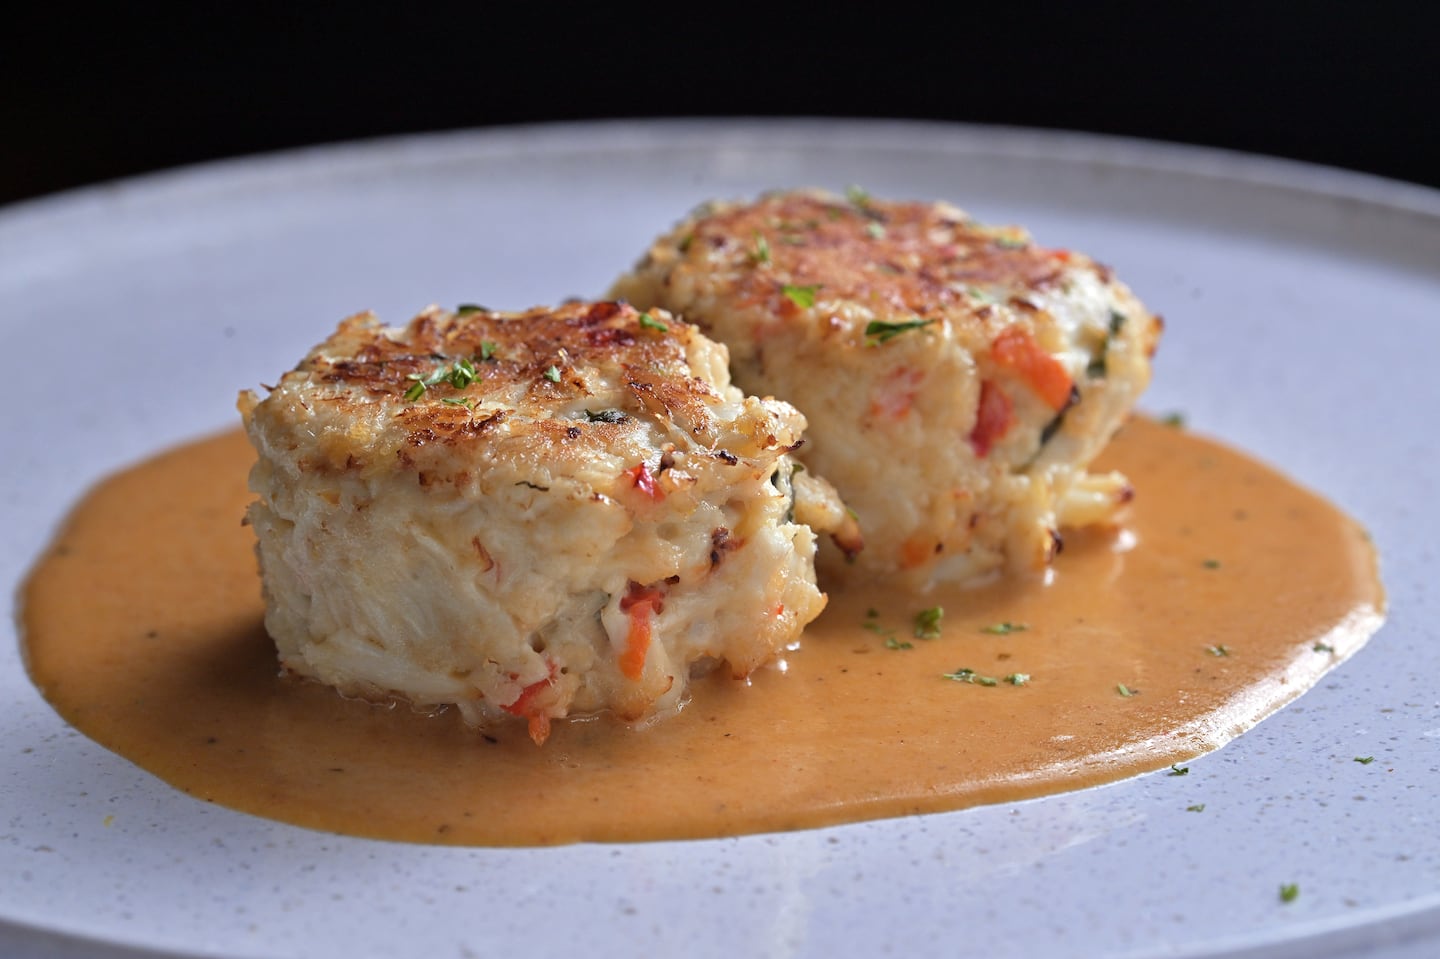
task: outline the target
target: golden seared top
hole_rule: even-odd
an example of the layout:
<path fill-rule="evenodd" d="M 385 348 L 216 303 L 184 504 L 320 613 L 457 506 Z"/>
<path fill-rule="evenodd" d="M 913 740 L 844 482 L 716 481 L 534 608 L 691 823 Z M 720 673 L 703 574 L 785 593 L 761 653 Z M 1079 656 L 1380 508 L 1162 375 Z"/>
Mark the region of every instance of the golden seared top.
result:
<path fill-rule="evenodd" d="M 1058 288 L 1078 270 L 1093 273 L 1104 284 L 1111 280 L 1111 270 L 1076 252 L 1039 246 L 1023 228 L 982 225 L 951 204 L 883 201 L 853 190 L 846 198 L 820 191 L 775 192 L 743 204 L 717 202 L 704 205 L 652 249 L 638 270 L 696 268 L 711 278 L 710 296 L 725 296 L 735 309 L 763 309 L 788 320 L 799 316 L 817 301 L 853 303 L 880 316 L 944 316 L 952 323 L 965 323 L 968 316 L 981 326 L 991 319 L 995 305 Z"/>
<path fill-rule="evenodd" d="M 240 404 L 252 434 L 272 446 L 290 447 L 310 465 L 367 471 L 403 466 L 458 475 L 478 467 L 476 460 L 521 459 L 548 470 L 573 471 L 581 461 L 598 456 L 635 463 L 661 447 L 714 452 L 721 462 L 747 456 L 774 457 L 796 442 L 804 420 L 787 405 L 746 399 L 729 384 L 726 351 L 690 325 L 658 309 L 645 314 L 621 302 L 576 302 L 511 314 L 464 306 L 453 312 L 431 307 L 402 328 L 385 327 L 369 312 L 351 316 L 262 399 L 243 393 Z"/>

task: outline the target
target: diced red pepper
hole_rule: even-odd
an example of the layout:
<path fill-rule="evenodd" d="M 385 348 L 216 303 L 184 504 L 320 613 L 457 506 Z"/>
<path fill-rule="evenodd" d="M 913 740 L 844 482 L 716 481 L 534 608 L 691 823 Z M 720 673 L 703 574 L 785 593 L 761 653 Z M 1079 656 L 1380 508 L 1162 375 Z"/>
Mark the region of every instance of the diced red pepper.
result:
<path fill-rule="evenodd" d="M 982 381 L 976 422 L 969 437 L 970 444 L 978 458 L 987 456 L 993 445 L 1005 435 L 1013 424 L 1013 402 L 997 384 L 987 380 Z"/>
<path fill-rule="evenodd" d="M 647 497 L 654 502 L 661 502 L 665 497 L 664 491 L 660 486 L 657 479 L 646 463 L 643 462 L 625 472 L 630 478 L 634 487 Z"/>
<path fill-rule="evenodd" d="M 536 745 L 542 745 L 548 737 L 551 725 L 551 717 L 535 710 L 537 699 L 551 686 L 555 673 L 555 663 L 548 663 L 549 676 L 525 687 L 513 703 L 500 707 L 511 714 L 526 718 L 528 722 L 528 733 Z"/>
<path fill-rule="evenodd" d="M 1030 332 L 1021 326 L 1011 326 L 1002 332 L 992 344 L 991 354 L 997 366 L 1014 373 L 1030 386 L 1049 407 L 1058 412 L 1069 403 L 1073 384 L 1072 378 L 1059 360 L 1039 346 Z"/>
<path fill-rule="evenodd" d="M 629 622 L 625 649 L 619 659 L 619 666 L 623 675 L 630 680 L 637 680 L 641 677 L 652 638 L 652 616 L 663 609 L 663 593 L 657 586 L 643 586 L 632 581 L 625 596 L 620 601 L 620 610 L 628 614 Z"/>

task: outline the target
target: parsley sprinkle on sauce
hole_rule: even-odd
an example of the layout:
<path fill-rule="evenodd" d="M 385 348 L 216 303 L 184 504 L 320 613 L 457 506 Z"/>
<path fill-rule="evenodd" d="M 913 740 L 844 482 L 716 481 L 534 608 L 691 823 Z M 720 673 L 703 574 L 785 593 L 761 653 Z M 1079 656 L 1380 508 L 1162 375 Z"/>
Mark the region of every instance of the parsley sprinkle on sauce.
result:
<path fill-rule="evenodd" d="M 1203 812 L 1207 805 L 1203 803 L 1198 803 L 1187 806 L 1185 811 L 1190 812 Z"/>
<path fill-rule="evenodd" d="M 561 378 L 560 372 L 557 366 L 551 365 L 544 373 L 544 377 L 554 383 L 559 383 Z"/>
<path fill-rule="evenodd" d="M 953 681 L 989 687 L 997 686 L 1000 681 L 992 677 L 986 676 L 976 673 L 973 669 L 961 667 L 949 673 L 942 673 L 941 677 Z"/>
<path fill-rule="evenodd" d="M 1227 657 L 1231 654 L 1229 647 L 1223 644 L 1208 646 L 1206 652 L 1215 657 Z"/>
<path fill-rule="evenodd" d="M 920 611 L 915 615 L 913 625 L 913 634 L 916 638 L 927 639 L 938 638 L 941 634 L 941 624 L 944 614 L 944 609 L 940 606 L 935 606 Z"/>
<path fill-rule="evenodd" d="M 661 332 L 668 332 L 669 328 L 668 325 L 653 318 L 648 312 L 640 313 L 638 320 L 639 324 L 642 328 L 655 330 Z"/>
<path fill-rule="evenodd" d="M 1121 697 L 1128 698 L 1132 697 L 1138 694 L 1139 690 L 1132 689 L 1123 683 L 1116 683 L 1116 691 Z"/>
<path fill-rule="evenodd" d="M 1354 757 L 1353 761 L 1365 765 L 1369 765 L 1375 761 L 1375 757 L 1372 755 L 1361 757 Z"/>
<path fill-rule="evenodd" d="M 1295 883 L 1282 884 L 1279 888 L 1279 898 L 1282 903 L 1290 903 L 1296 900 L 1299 894 L 1299 886 Z"/>
<path fill-rule="evenodd" d="M 986 634 L 997 635 L 1008 635 L 1012 633 L 1025 631 L 1029 628 L 1027 623 L 1012 622 L 1006 621 L 994 623 L 983 627 L 978 631 Z"/>
<path fill-rule="evenodd" d="M 1184 776 L 1189 774 L 1190 770 L 1189 766 L 1179 766 L 1172 763 L 1170 770 L 1167 774 L 1169 776 Z"/>
<path fill-rule="evenodd" d="M 1004 676 L 1004 680 L 1014 686 L 1019 686 L 1026 685 L 1030 680 L 1030 675 L 1026 673 L 1016 672 Z"/>

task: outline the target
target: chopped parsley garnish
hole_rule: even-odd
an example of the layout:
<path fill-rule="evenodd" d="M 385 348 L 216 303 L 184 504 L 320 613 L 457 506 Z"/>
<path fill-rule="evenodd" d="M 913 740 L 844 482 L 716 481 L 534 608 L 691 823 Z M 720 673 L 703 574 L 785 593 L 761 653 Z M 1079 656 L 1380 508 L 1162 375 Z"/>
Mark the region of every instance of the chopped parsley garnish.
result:
<path fill-rule="evenodd" d="M 489 361 L 494 357 L 498 346 L 492 341 L 482 341 L 480 351 L 480 359 L 483 361 Z"/>
<path fill-rule="evenodd" d="M 473 413 L 479 405 L 479 400 L 472 397 L 444 397 L 441 402 L 448 405 L 462 406 L 468 409 Z"/>
<path fill-rule="evenodd" d="M 877 618 L 879 615 L 879 611 L 874 608 L 868 608 L 865 614 L 867 618 Z"/>
<path fill-rule="evenodd" d="M 1116 688 L 1116 692 L 1121 696 L 1127 698 L 1137 695 L 1139 691 L 1132 689 L 1123 683 L 1117 683 Z"/>
<path fill-rule="evenodd" d="M 866 208 L 869 204 L 871 199 L 870 194 L 864 188 L 853 184 L 848 186 L 845 191 L 846 199 L 853 205 L 862 209 Z"/>
<path fill-rule="evenodd" d="M 677 245 L 679 252 L 684 253 L 688 251 L 695 238 L 693 233 L 682 237 Z"/>
<path fill-rule="evenodd" d="M 1109 312 L 1109 334 L 1113 336 L 1119 333 L 1127 318 L 1125 314 L 1112 308 Z"/>
<path fill-rule="evenodd" d="M 1375 761 L 1375 757 L 1373 756 L 1358 757 L 1360 756 L 1354 757 L 1353 761 L 1365 765 L 1369 765 Z"/>
<path fill-rule="evenodd" d="M 912 642 L 906 641 L 901 641 L 892 635 L 886 637 L 885 642 L 886 649 L 897 650 L 907 650 L 915 648 Z"/>
<path fill-rule="evenodd" d="M 465 389 L 480 377 L 470 359 L 461 357 L 453 366 L 447 377 L 451 385 L 457 389 Z"/>
<path fill-rule="evenodd" d="M 1202 563 L 1204 568 L 1212 570 L 1220 568 L 1221 565 L 1220 561 L 1212 558 L 1207 558 Z"/>
<path fill-rule="evenodd" d="M 883 239 L 886 235 L 886 228 L 880 222 L 871 220 L 866 226 L 866 232 L 872 238 L 878 240 Z"/>
<path fill-rule="evenodd" d="M 990 687 L 998 685 L 998 680 L 992 677 L 982 675 L 977 673 L 972 669 L 961 667 L 949 673 L 941 673 L 942 677 L 954 681 Z"/>
<path fill-rule="evenodd" d="M 551 365 L 544 373 L 544 377 L 554 383 L 559 383 L 561 378 L 560 372 L 557 366 Z"/>
<path fill-rule="evenodd" d="M 669 328 L 668 325 L 654 318 L 647 312 L 642 312 L 639 316 L 638 320 L 640 327 L 655 330 L 662 332 L 668 332 Z"/>
<path fill-rule="evenodd" d="M 916 638 L 927 639 L 938 638 L 941 634 L 941 624 L 944 614 L 943 606 L 935 606 L 920 611 L 915 615 L 913 623 L 913 634 Z"/>
<path fill-rule="evenodd" d="M 782 286 L 782 294 L 796 306 L 803 309 L 813 307 L 820 285 L 786 285 Z"/>
<path fill-rule="evenodd" d="M 459 368 L 458 362 L 455 368 L 448 368 L 442 365 L 428 374 L 410 374 L 406 377 L 413 382 L 403 395 L 404 399 L 412 402 L 418 400 L 426 391 L 429 387 L 434 386 L 442 381 L 455 375 L 454 370 Z M 465 363 L 473 374 L 473 367 L 469 366 L 469 360 L 461 360 L 460 363 Z M 474 381 L 473 375 L 464 385 Z"/>
<path fill-rule="evenodd" d="M 1167 775 L 1172 776 L 1184 776 L 1189 774 L 1190 770 L 1189 766 L 1180 766 L 1172 764 Z"/>
<path fill-rule="evenodd" d="M 1279 898 L 1282 903 L 1291 903 L 1299 896 L 1299 886 L 1295 883 L 1286 883 L 1279 886 Z"/>
<path fill-rule="evenodd" d="M 1186 807 L 1186 812 L 1203 812 L 1207 806 L 1203 803 L 1198 803 Z"/>
<path fill-rule="evenodd" d="M 597 411 L 585 410 L 586 417 L 589 422 L 598 422 L 614 424 L 625 422 L 628 418 L 626 414 L 619 409 L 610 408 Z"/>
<path fill-rule="evenodd" d="M 995 623 L 982 627 L 979 631 L 983 633 L 995 635 L 1007 635 L 1016 632 L 1024 631 L 1028 629 L 1028 624 L 1022 623 L 1005 621 Z"/>
<path fill-rule="evenodd" d="M 1178 429 L 1183 429 L 1186 425 L 1186 419 L 1184 414 L 1179 412 L 1172 412 L 1162 417 L 1160 421 L 1163 425 Z"/>
<path fill-rule="evenodd" d="M 457 306 L 455 311 L 456 317 L 462 317 L 473 313 L 482 312 L 486 312 L 486 308 L 476 304 L 464 303 Z"/>
<path fill-rule="evenodd" d="M 908 331 L 922 328 L 938 322 L 934 319 L 926 320 L 918 319 L 898 322 L 870 321 L 867 325 L 865 331 L 866 343 L 871 346 L 884 343 L 897 336 Z"/>
<path fill-rule="evenodd" d="M 1319 653 L 1335 653 L 1335 648 L 1332 646 L 1323 642 L 1316 642 L 1312 647 L 1312 651 Z"/>
<path fill-rule="evenodd" d="M 1029 245 L 1028 241 L 1017 237 L 1005 236 L 1000 236 L 995 238 L 996 245 L 1004 249 L 1023 249 Z"/>
<path fill-rule="evenodd" d="M 1211 655 L 1217 657 L 1228 657 L 1230 654 L 1229 646 L 1222 644 L 1217 645 L 1212 645 L 1207 647 L 1207 652 Z"/>
<path fill-rule="evenodd" d="M 771 263 L 771 251 L 768 242 L 764 236 L 757 232 L 754 239 L 754 245 L 749 255 L 750 261 L 756 265 L 761 265 Z"/>
<path fill-rule="evenodd" d="M 1030 674 L 1017 672 L 1006 675 L 1004 680 L 1014 686 L 1021 686 L 1027 684 L 1030 680 Z"/>

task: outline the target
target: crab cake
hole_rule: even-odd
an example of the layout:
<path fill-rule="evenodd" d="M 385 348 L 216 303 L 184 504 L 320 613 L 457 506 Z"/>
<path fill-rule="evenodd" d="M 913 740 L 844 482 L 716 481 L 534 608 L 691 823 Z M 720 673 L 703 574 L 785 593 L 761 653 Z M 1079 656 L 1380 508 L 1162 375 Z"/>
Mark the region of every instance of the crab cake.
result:
<path fill-rule="evenodd" d="M 1039 246 L 1021 228 L 984 226 L 946 203 L 881 202 L 854 191 L 847 198 L 807 191 L 768 194 L 753 203 L 704 205 L 657 243 L 611 293 L 644 308 L 665 308 L 690 320 L 730 347 L 735 383 L 747 390 L 783 398 L 801 408 L 810 423 L 803 461 L 833 483 L 857 515 L 866 546 L 857 566 L 862 577 L 883 576 L 921 590 L 936 583 L 971 581 L 997 569 L 1043 571 L 1061 544 L 1059 528 L 1109 522 L 1132 491 L 1122 475 L 1087 473 L 1087 466 L 1117 430 L 1146 383 L 1161 323 L 1104 266 L 1077 252 Z M 823 554 L 827 572 L 844 568 Z"/>
<path fill-rule="evenodd" d="M 800 444 L 805 419 L 789 404 L 744 395 L 729 382 L 726 349 L 672 316 L 613 303 L 577 303 L 513 314 L 464 307 L 455 314 L 431 307 L 402 328 L 386 328 L 370 313 L 350 317 L 262 399 L 247 391 L 238 404 L 258 456 L 250 481 L 268 627 L 285 670 L 366 698 L 399 698 L 425 708 L 454 703 L 471 725 L 520 716 L 540 743 L 554 718 L 609 710 L 629 722 L 665 714 L 682 704 L 691 672 L 724 662 L 737 678 L 773 659 L 825 606 L 813 569 L 816 527 L 842 526 L 846 515 L 828 484 L 798 470 L 789 453 Z"/>

